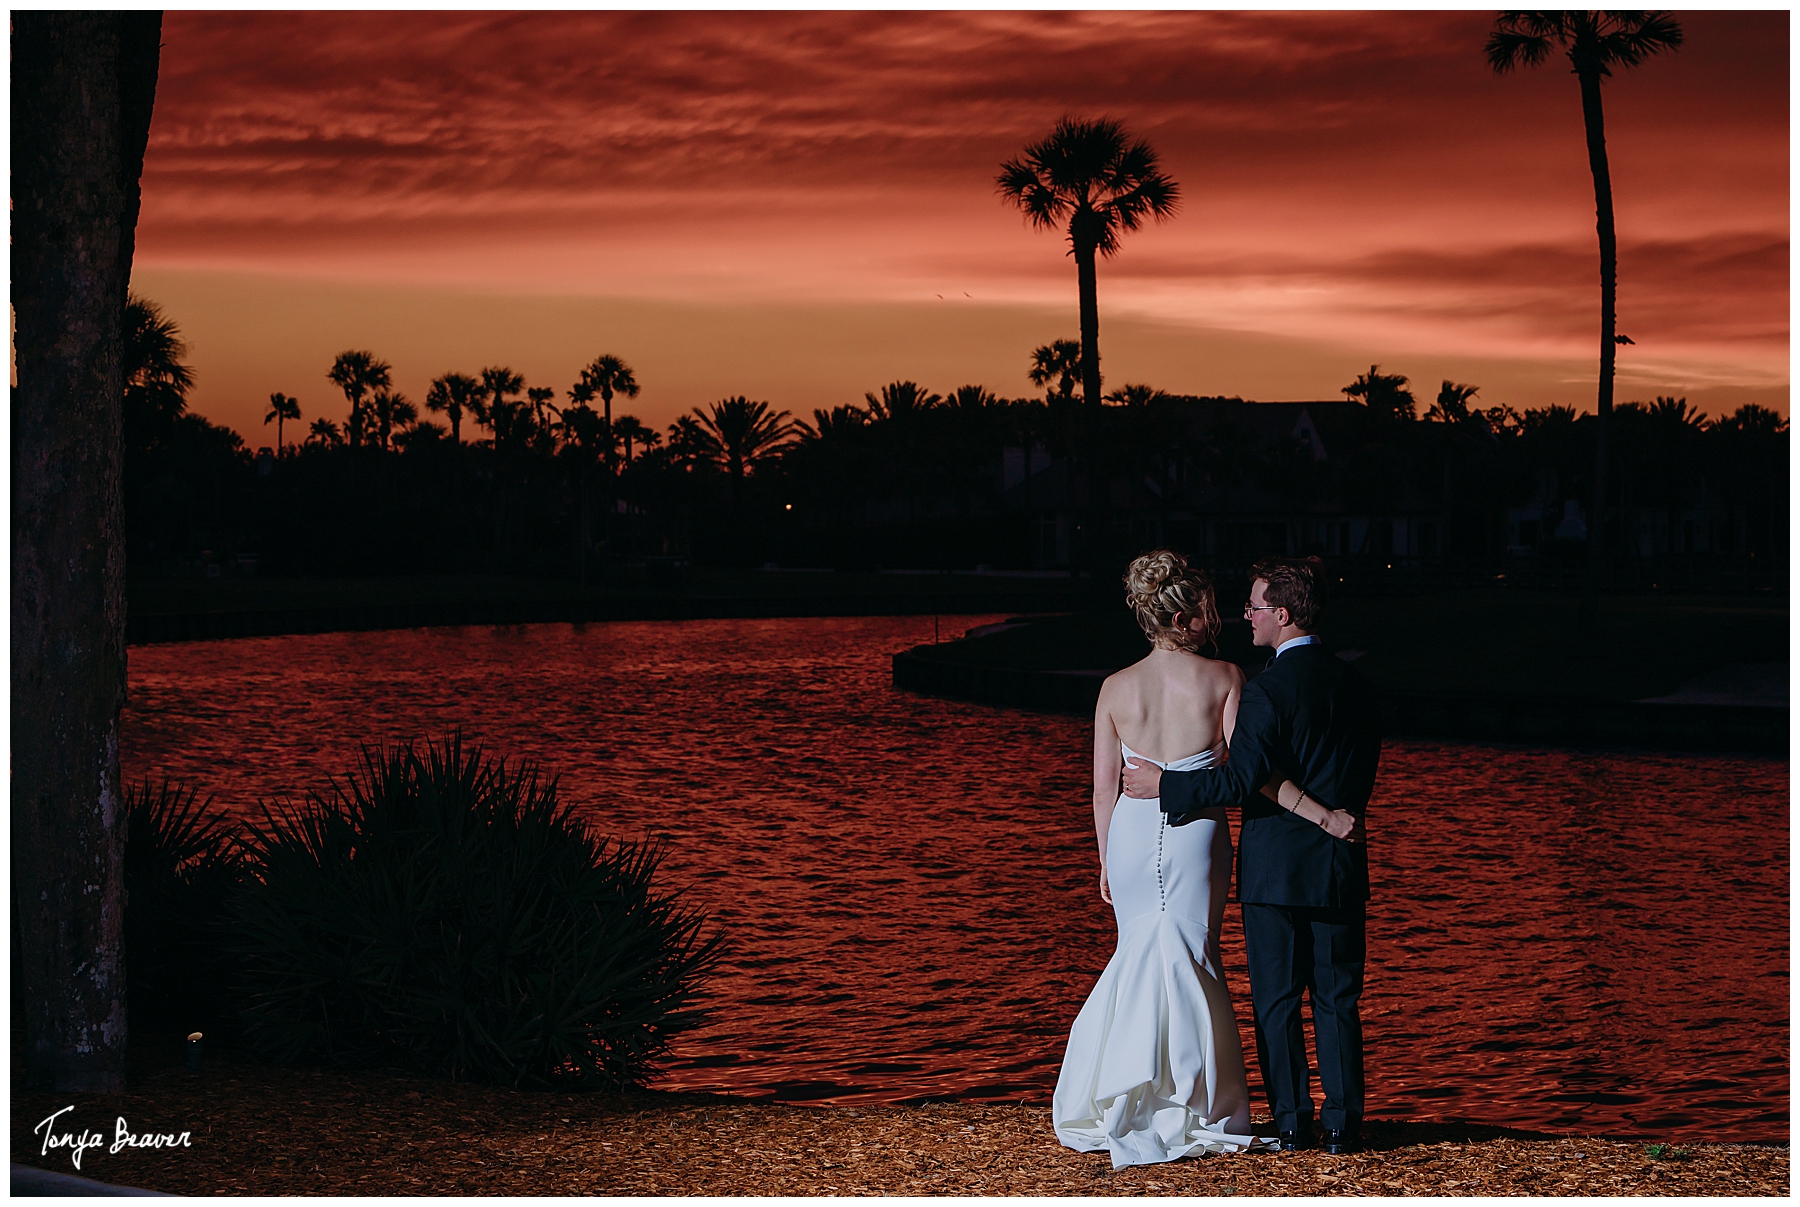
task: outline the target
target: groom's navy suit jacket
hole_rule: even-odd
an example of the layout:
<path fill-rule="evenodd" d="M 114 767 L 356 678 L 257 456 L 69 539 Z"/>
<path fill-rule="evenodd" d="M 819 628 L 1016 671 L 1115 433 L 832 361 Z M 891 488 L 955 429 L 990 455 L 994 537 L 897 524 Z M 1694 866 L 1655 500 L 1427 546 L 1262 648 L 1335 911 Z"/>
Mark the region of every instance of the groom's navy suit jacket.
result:
<path fill-rule="evenodd" d="M 1221 767 L 1186 772 L 1164 771 L 1161 777 L 1161 810 L 1176 815 L 1225 805 L 1243 809 L 1239 856 L 1238 894 L 1240 902 L 1300 907 L 1359 908 L 1369 897 L 1366 845 L 1334 839 L 1320 827 L 1285 810 L 1259 792 L 1279 768 L 1323 805 L 1363 815 L 1374 784 L 1380 745 L 1378 703 L 1368 680 L 1317 643 L 1291 648 L 1244 686 L 1227 762 Z"/>

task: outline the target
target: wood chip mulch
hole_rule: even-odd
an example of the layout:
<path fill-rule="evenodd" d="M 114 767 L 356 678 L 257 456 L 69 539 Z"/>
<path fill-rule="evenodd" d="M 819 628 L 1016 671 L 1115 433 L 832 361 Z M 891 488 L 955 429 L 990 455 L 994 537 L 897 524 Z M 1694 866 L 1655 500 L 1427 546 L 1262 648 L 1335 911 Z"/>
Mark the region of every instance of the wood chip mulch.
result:
<path fill-rule="evenodd" d="M 138 1072 L 129 1091 L 117 1097 L 54 1095 L 13 1087 L 13 1161 L 117 1184 L 187 1195 L 1251 1195 L 1788 1195 L 1790 1158 L 1786 1146 L 1696 1143 L 1651 1156 L 1644 1142 L 1546 1136 L 1468 1124 L 1370 1123 L 1367 1151 L 1342 1158 L 1318 1153 L 1212 1156 L 1114 1172 L 1105 1153 L 1074 1153 L 1055 1142 L 1046 1106 L 943 1103 L 896 1107 L 805 1107 L 712 1096 L 645 1092 L 620 1096 L 523 1093 L 380 1073 L 276 1069 L 226 1055 L 196 1074 L 174 1066 Z M 66 1149 L 42 1153 L 36 1123 L 71 1102 L 57 1129 L 100 1131 L 106 1140 L 73 1169 Z M 191 1147 L 109 1151 L 120 1115 L 134 1134 L 191 1132 Z"/>

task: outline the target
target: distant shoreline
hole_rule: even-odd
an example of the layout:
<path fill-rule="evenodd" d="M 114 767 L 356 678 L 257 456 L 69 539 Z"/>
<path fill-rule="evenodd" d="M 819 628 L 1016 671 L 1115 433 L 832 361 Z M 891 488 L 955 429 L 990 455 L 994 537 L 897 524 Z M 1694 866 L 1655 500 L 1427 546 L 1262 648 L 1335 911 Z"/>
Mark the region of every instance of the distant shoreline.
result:
<path fill-rule="evenodd" d="M 1412 598 L 1400 609 L 1378 599 L 1340 601 L 1339 626 L 1327 630 L 1328 645 L 1370 677 L 1382 699 L 1384 733 L 1393 737 L 1517 743 L 1535 746 L 1738 752 L 1786 756 L 1789 747 L 1784 604 L 1749 612 L 1728 601 L 1617 600 L 1610 604 L 1618 631 L 1604 644 L 1587 644 L 1567 621 L 1568 610 L 1555 595 L 1512 593 Z M 913 646 L 892 658 L 892 682 L 903 690 L 1003 707 L 1091 717 L 1104 677 L 1142 657 L 1148 645 L 1132 621 L 1117 610 L 1109 615 L 1030 618 L 973 632 L 961 641 Z M 1247 625 L 1227 619 L 1213 653 L 1255 675 L 1270 653 L 1252 646 Z M 1779 621 L 1783 640 L 1744 644 L 1690 636 L 1716 623 L 1765 630 Z M 1455 625 L 1413 624 L 1407 609 L 1459 618 Z"/>
<path fill-rule="evenodd" d="M 685 597 L 567 601 L 511 601 L 435 602 L 262 609 L 207 612 L 127 614 L 127 645 L 139 645 L 208 640 L 469 625 L 507 625 L 720 619 L 761 619 L 866 616 L 970 615 L 984 613 L 1058 610 L 1056 601 L 1003 595 L 947 594 L 939 595 L 755 598 Z"/>
<path fill-rule="evenodd" d="M 1094 605 L 1093 583 L 1061 573 L 991 571 L 956 573 L 887 571 L 826 572 L 804 567 L 741 569 L 648 566 L 598 573 L 590 584 L 525 575 L 453 575 L 364 578 L 148 578 L 127 582 L 127 645 L 446 626 L 887 615 L 953 615 L 1068 612 Z"/>
<path fill-rule="evenodd" d="M 1788 708 L 1708 704 L 1659 704 L 1571 698 L 1513 697 L 1477 694 L 1401 694 L 1385 693 L 1383 730 L 1387 736 L 1465 741 L 1495 741 L 1558 747 L 1636 747 L 1661 750 L 1710 751 L 1786 755 L 1788 751 Z M 997 706 L 1070 715 L 1091 716 L 1105 670 L 1050 671 L 981 666 L 922 657 L 918 648 L 893 655 L 893 683 L 901 689 Z"/>

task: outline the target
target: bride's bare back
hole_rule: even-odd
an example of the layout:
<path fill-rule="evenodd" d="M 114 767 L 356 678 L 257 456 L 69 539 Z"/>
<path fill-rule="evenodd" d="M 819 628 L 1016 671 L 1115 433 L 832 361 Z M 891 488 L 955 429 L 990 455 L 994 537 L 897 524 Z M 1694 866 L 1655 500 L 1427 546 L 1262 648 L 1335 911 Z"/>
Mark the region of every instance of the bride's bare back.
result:
<path fill-rule="evenodd" d="M 1137 753 L 1165 764 L 1211 749 L 1228 737 L 1245 678 L 1235 665 L 1176 650 L 1159 648 L 1137 663 L 1109 677 L 1103 685 L 1097 707 L 1098 716 L 1109 719 L 1116 738 Z M 1106 725 L 1099 725 L 1097 739 L 1103 738 Z"/>

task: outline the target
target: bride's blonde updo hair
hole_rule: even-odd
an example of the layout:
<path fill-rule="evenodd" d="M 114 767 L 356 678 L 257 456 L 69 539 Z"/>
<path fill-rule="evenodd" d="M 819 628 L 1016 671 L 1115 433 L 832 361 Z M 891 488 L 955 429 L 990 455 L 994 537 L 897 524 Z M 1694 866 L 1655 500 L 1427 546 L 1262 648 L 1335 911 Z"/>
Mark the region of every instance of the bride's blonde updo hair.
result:
<path fill-rule="evenodd" d="M 1156 550 L 1134 559 L 1124 577 L 1128 601 L 1145 635 L 1154 644 L 1192 653 L 1213 642 L 1221 630 L 1213 585 L 1208 575 L 1190 566 L 1183 556 L 1168 550 Z M 1200 630 L 1176 626 L 1177 613 L 1202 619 Z"/>

